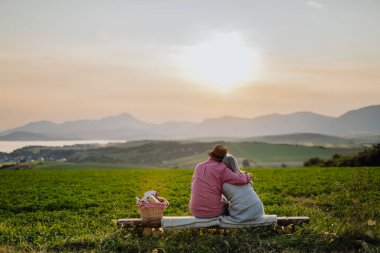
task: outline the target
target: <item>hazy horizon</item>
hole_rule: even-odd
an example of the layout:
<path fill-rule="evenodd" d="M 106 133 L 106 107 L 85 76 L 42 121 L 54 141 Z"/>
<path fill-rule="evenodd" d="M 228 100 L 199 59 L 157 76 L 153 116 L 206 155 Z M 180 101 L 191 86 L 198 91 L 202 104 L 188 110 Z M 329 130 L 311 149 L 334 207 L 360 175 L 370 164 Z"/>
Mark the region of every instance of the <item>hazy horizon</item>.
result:
<path fill-rule="evenodd" d="M 236 117 L 238 116 L 230 115 L 222 115 L 215 117 L 209 117 L 198 120 L 179 120 L 169 119 L 162 121 L 148 121 L 140 118 L 128 112 L 121 112 L 123 113 L 107 115 L 101 117 L 93 118 L 84 118 L 72 119 L 68 119 L 61 121 L 56 121 L 48 119 L 39 119 L 32 121 L 21 123 L 21 124 L 14 127 L 11 127 L 7 129 L 0 129 L 0 131 L 8 130 L 13 128 L 22 126 L 31 123 L 33 123 L 41 121 L 47 121 L 52 122 L 58 124 L 69 122 L 84 120 L 99 120 L 110 117 L 115 117 L 120 116 L 124 114 L 128 114 L 133 117 L 146 123 L 151 124 L 160 124 L 175 121 L 179 122 L 200 123 L 205 120 L 223 117 Z M 312 113 L 329 117 L 336 118 L 337 118 L 352 110 L 360 109 L 371 106 L 379 106 L 377 105 L 369 105 L 359 108 L 355 108 L 351 110 L 348 110 L 338 115 L 330 115 L 322 114 L 310 111 L 301 111 L 303 110 L 286 113 L 276 113 L 276 112 L 250 117 L 241 116 L 238 118 L 251 118 L 249 119 L 258 118 L 263 116 L 276 115 L 274 114 L 285 115 L 290 115 L 296 113 Z"/>
<path fill-rule="evenodd" d="M 160 1 L 96 1 L 1 0 L 0 8 L 0 131 L 19 126 L 32 121 L 47 120 L 59 123 L 66 121 L 82 119 L 98 119 L 126 112 L 146 122 L 158 123 L 170 120 L 195 122 L 226 115 L 249 118 L 275 113 L 286 114 L 305 111 L 336 117 L 348 111 L 371 105 L 380 104 L 380 31 L 378 27 L 380 20 L 380 2 L 368 0 L 358 2 L 353 0 L 319 1 L 302 0 L 280 1 Z"/>

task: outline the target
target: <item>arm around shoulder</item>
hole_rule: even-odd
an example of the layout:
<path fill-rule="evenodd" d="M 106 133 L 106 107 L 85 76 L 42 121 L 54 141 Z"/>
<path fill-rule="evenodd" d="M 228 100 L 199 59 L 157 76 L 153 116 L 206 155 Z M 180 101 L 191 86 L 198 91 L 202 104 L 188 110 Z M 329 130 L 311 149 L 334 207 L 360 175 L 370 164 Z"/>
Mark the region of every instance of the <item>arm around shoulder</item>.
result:
<path fill-rule="evenodd" d="M 222 175 L 222 181 L 223 183 L 238 184 L 245 184 L 249 183 L 251 179 L 251 175 L 250 173 L 246 173 L 236 174 L 226 167 L 223 172 Z"/>

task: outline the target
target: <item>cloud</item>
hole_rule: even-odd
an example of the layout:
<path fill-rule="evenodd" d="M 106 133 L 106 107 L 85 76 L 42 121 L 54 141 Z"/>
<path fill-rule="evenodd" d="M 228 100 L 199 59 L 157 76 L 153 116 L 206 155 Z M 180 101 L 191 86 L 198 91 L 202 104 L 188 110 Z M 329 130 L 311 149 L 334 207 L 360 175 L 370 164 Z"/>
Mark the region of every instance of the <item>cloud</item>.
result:
<path fill-rule="evenodd" d="M 315 9 L 319 9 L 324 7 L 324 4 L 320 3 L 321 2 L 310 0 L 312 1 L 308 1 L 306 2 L 308 6 L 309 6 Z"/>

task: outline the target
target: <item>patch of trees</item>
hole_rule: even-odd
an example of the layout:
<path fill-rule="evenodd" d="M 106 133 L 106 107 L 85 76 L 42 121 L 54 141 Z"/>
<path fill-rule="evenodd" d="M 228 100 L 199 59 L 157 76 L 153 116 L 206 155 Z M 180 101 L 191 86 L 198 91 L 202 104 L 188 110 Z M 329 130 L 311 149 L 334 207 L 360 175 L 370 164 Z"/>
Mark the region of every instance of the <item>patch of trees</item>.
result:
<path fill-rule="evenodd" d="M 304 163 L 305 168 L 306 167 L 316 166 L 321 167 L 346 167 L 369 166 L 380 166 L 380 144 L 376 144 L 369 148 L 367 148 L 363 151 L 353 156 L 348 157 L 344 157 L 336 153 L 331 159 L 326 160 L 316 157 L 310 159 Z"/>
<path fill-rule="evenodd" d="M 3 152 L 0 152 L 0 161 L 5 160 L 7 158 L 8 154 Z"/>
<path fill-rule="evenodd" d="M 251 167 L 251 164 L 249 160 L 247 159 L 243 159 L 242 163 L 242 167 L 244 168 L 248 168 Z"/>
<path fill-rule="evenodd" d="M 0 153 L 0 162 L 21 162 L 21 163 L 34 160 L 42 160 L 40 159 L 49 160 L 53 160 L 68 159 L 72 157 L 77 154 L 76 150 L 72 149 L 53 147 L 49 148 L 49 147 L 36 146 L 30 147 L 25 147 L 14 151 L 8 154 L 6 153 Z"/>

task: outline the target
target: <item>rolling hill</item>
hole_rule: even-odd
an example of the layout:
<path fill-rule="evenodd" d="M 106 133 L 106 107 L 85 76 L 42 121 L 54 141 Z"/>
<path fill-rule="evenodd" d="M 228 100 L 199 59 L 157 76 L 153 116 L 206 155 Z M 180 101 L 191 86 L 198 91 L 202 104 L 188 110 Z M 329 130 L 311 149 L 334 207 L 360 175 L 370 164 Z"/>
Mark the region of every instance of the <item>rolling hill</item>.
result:
<path fill-rule="evenodd" d="M 0 136 L 0 141 L 13 141 L 11 140 L 26 141 L 39 140 L 43 141 L 52 140 L 54 139 L 38 133 L 19 131 L 15 131 L 17 132 L 12 132 L 3 136 Z"/>
<path fill-rule="evenodd" d="M 50 160 L 55 161 L 59 160 L 77 163 L 95 163 L 124 164 L 129 167 L 140 168 L 155 168 L 159 167 L 168 168 L 192 168 L 198 163 L 208 158 L 207 151 L 218 143 L 222 143 L 228 148 L 229 152 L 236 156 L 240 162 L 247 160 L 254 167 L 302 166 L 303 162 L 314 157 L 319 157 L 325 159 L 329 158 L 335 154 L 348 155 L 356 153 L 362 149 L 355 148 L 337 148 L 309 147 L 297 145 L 279 144 L 272 144 L 253 142 L 213 142 L 209 143 L 201 142 L 179 141 L 137 141 L 131 142 L 110 144 L 106 146 L 86 145 L 82 145 L 59 147 L 46 147 L 38 146 L 19 149 L 7 155 L 6 159 L 13 159 L 13 161 L 22 160 L 28 161 L 33 160 Z"/>
<path fill-rule="evenodd" d="M 356 146 L 365 142 L 363 138 L 362 140 L 351 138 L 346 138 L 334 136 L 318 134 L 310 133 L 296 133 L 294 134 L 276 135 L 247 138 L 244 140 L 251 141 L 268 143 L 277 144 L 292 144 L 308 146 L 314 146 L 335 147 L 347 147 Z"/>

